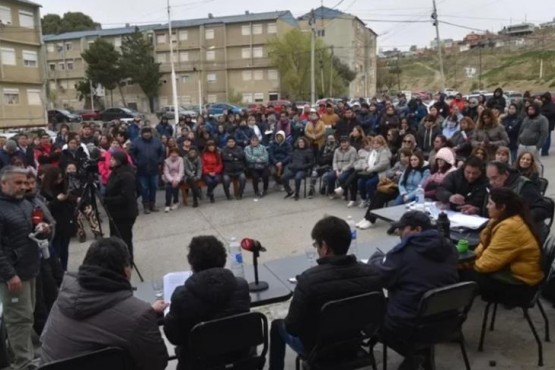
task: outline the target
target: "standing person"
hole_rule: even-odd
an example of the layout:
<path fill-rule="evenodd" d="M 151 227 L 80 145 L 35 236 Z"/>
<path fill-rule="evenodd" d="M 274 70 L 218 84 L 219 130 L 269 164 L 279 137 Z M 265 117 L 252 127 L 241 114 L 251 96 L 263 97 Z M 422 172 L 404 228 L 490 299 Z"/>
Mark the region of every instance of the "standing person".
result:
<path fill-rule="evenodd" d="M 462 159 L 469 157 L 472 151 L 472 146 L 471 141 L 474 134 L 475 124 L 471 118 L 467 117 L 463 117 L 460 122 L 460 130 L 455 133 L 451 139 L 453 145 L 453 149 L 458 157 Z"/>
<path fill-rule="evenodd" d="M 21 133 L 23 134 L 18 135 L 17 141 L 19 149 L 23 156 L 25 160 L 24 162 L 26 167 L 36 168 L 36 163 L 34 159 L 34 155 L 32 145 L 30 144 L 28 135 L 25 133 Z"/>
<path fill-rule="evenodd" d="M 183 180 L 184 174 L 184 163 L 183 158 L 180 157 L 178 148 L 172 148 L 169 152 L 169 156 L 164 160 L 163 179 L 166 184 L 165 188 L 166 194 L 165 212 L 167 213 L 171 210 L 177 209 L 179 205 L 178 197 L 179 193 L 179 186 Z"/>
<path fill-rule="evenodd" d="M 441 125 L 438 121 L 437 116 L 429 115 L 423 118 L 423 123 L 419 125 L 417 135 L 419 147 L 424 153 L 426 157 L 433 148 L 433 141 L 437 135 L 441 134 Z"/>
<path fill-rule="evenodd" d="M 145 214 L 149 214 L 152 212 L 159 212 L 155 206 L 159 169 L 164 159 L 164 149 L 160 141 L 152 136 L 152 128 L 144 126 L 141 130 L 141 136 L 132 142 L 130 153 L 137 168 L 137 175 L 140 185 L 143 204 L 143 209 Z"/>
<path fill-rule="evenodd" d="M 250 145 L 245 148 L 245 153 L 247 165 L 252 177 L 253 188 L 255 195 L 261 198 L 265 196 L 268 190 L 269 184 L 269 154 L 265 147 L 261 145 L 258 136 L 253 135 L 250 140 Z M 263 187 L 263 191 L 259 192 L 259 181 L 262 177 Z"/>
<path fill-rule="evenodd" d="M 131 122 L 127 128 L 126 135 L 129 139 L 132 142 L 138 138 L 139 138 L 141 130 L 141 118 L 137 115 Z"/>
<path fill-rule="evenodd" d="M 138 212 L 136 192 L 136 178 L 134 168 L 129 165 L 127 155 L 123 152 L 117 151 L 112 154 L 110 160 L 111 172 L 106 187 L 104 202 L 106 209 L 110 214 L 112 218 L 110 222 L 110 235 L 119 237 L 127 244 L 132 265 L 134 260 L 133 247 L 133 235 L 132 231 Z"/>
<path fill-rule="evenodd" d="M 541 113 L 548 121 L 549 131 L 541 151 L 541 156 L 549 156 L 549 151 L 551 144 L 551 134 L 555 127 L 555 104 L 552 99 L 552 96 L 550 92 L 545 92 L 540 98 L 542 102 Z"/>
<path fill-rule="evenodd" d="M 511 103 L 509 106 L 507 115 L 503 116 L 500 123 L 504 126 L 509 138 L 509 144 L 508 146 L 511 152 L 511 159 L 513 162 L 516 158 L 517 154 L 520 129 L 522 122 L 522 118 L 519 114 L 518 106 L 514 103 Z"/>
<path fill-rule="evenodd" d="M 498 106 L 502 112 L 505 109 L 506 105 L 506 100 L 503 95 L 503 89 L 499 87 L 494 90 L 494 95 L 488 100 L 486 104 L 487 108 L 491 109 L 496 106 Z"/>
<path fill-rule="evenodd" d="M 192 147 L 187 154 L 184 159 L 184 164 L 185 180 L 189 187 L 192 191 L 193 201 L 193 208 L 198 207 L 198 201 L 201 197 L 201 191 L 199 186 L 199 182 L 202 176 L 202 164 L 198 150 L 196 147 Z"/>
<path fill-rule="evenodd" d="M 174 131 L 173 127 L 169 124 L 168 118 L 164 116 L 162 116 L 161 121 L 157 124 L 156 128 L 157 134 L 158 132 L 159 137 L 165 136 L 168 138 L 173 137 Z"/>
<path fill-rule="evenodd" d="M 223 164 L 220 152 L 216 145 L 215 141 L 211 139 L 207 141 L 206 146 L 202 154 L 201 160 L 202 162 L 203 179 L 207 186 L 207 195 L 211 203 L 215 202 L 213 190 L 221 181 L 221 176 L 223 169 Z"/>
<path fill-rule="evenodd" d="M 325 137 L 324 138 L 325 130 L 325 124 L 320 118 L 318 114 L 315 109 L 311 109 L 310 112 L 309 119 L 305 127 L 305 135 L 309 140 L 310 145 L 315 151 L 316 154 L 320 148 L 324 145 Z"/>
<path fill-rule="evenodd" d="M 540 163 L 540 151 L 550 133 L 549 128 L 549 123 L 546 117 L 540 114 L 540 107 L 535 103 L 533 103 L 526 108 L 526 115 L 521 124 L 518 137 L 518 143 L 519 143 L 517 155 L 519 155 L 524 151 L 528 151 L 533 154 L 538 164 Z"/>
<path fill-rule="evenodd" d="M 298 201 L 301 182 L 307 175 L 314 164 L 314 158 L 312 149 L 308 145 L 304 137 L 300 137 L 297 141 L 291 157 L 292 157 L 291 161 L 287 166 L 282 180 L 287 193 L 284 198 L 290 198 L 294 193 L 294 199 Z M 290 178 L 294 178 L 295 182 L 295 191 L 293 192 L 289 184 Z"/>
<path fill-rule="evenodd" d="M 486 151 L 488 158 L 493 158 L 498 147 L 501 146 L 507 146 L 509 143 L 509 138 L 507 132 L 503 126 L 499 124 L 496 117 L 490 109 L 486 109 L 482 113 L 478 121 L 477 128 L 474 132 L 471 143 L 474 148 L 479 147 L 483 148 Z"/>
<path fill-rule="evenodd" d="M 236 196 L 237 201 L 238 200 L 242 199 L 243 194 L 246 182 L 245 167 L 245 155 L 244 151 L 241 147 L 237 146 L 234 137 L 230 136 L 227 141 L 226 147 L 224 147 L 222 151 L 223 171 L 223 182 L 224 192 L 228 200 L 232 200 L 229 190 L 232 179 L 237 179 L 239 182 L 239 192 Z"/>
<path fill-rule="evenodd" d="M 12 370 L 28 370 L 35 355 L 32 341 L 33 323 L 33 315 L 36 297 L 35 288 L 35 279 L 39 272 L 40 264 L 40 257 L 36 243 L 27 236 L 40 227 L 46 233 L 50 234 L 50 226 L 43 222 L 33 226 L 32 220 L 33 204 L 24 198 L 28 189 L 27 170 L 10 166 L 6 166 L 0 172 L 0 236 L 0 278 L 2 282 L 0 286 L 0 297 L 3 308 L 3 315 L 8 338 L 13 355 Z"/>

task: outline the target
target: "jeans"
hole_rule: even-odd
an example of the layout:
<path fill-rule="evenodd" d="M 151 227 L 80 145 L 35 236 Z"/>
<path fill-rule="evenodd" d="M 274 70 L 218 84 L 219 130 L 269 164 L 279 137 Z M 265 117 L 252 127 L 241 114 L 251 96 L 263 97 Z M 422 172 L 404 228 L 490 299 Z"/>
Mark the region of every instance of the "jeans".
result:
<path fill-rule="evenodd" d="M 549 150 L 551 145 L 551 137 L 552 131 L 550 130 L 542 148 L 541 149 L 541 154 L 542 156 L 546 156 L 549 154 Z"/>
<path fill-rule="evenodd" d="M 165 192 L 166 190 L 165 199 L 166 199 L 165 204 L 166 207 L 170 207 L 172 203 L 172 199 L 173 199 L 173 203 L 176 204 L 180 201 L 178 201 L 179 189 L 179 185 L 175 188 L 173 187 L 171 182 L 169 182 L 165 184 Z"/>
<path fill-rule="evenodd" d="M 209 176 L 211 175 L 204 175 L 203 178 L 204 181 L 207 186 L 207 195 L 209 196 L 213 194 L 213 192 L 216 187 L 221 181 L 221 176 L 219 175 Z"/>
<path fill-rule="evenodd" d="M 140 185 L 141 189 L 142 203 L 150 203 L 154 204 L 156 200 L 156 193 L 158 185 L 158 175 L 139 175 L 138 178 Z"/>
<path fill-rule="evenodd" d="M 270 344 L 269 367 L 270 370 L 284 370 L 284 364 L 286 344 L 298 354 L 302 356 L 304 353 L 304 346 L 299 338 L 288 333 L 283 319 L 277 319 L 271 322 L 270 339 Z"/>
<path fill-rule="evenodd" d="M 328 188 L 327 189 L 328 194 L 332 194 L 335 188 L 336 180 L 339 186 L 341 186 L 349 177 L 352 173 L 353 171 L 352 169 L 350 170 L 344 171 L 339 174 L 339 176 L 338 177 L 335 170 L 330 171 L 326 174 L 327 184 Z"/>
<path fill-rule="evenodd" d="M 3 307 L 3 314 L 10 346 L 14 356 L 11 369 L 18 370 L 27 370 L 34 357 L 34 349 L 32 341 L 34 313 L 34 309 L 36 301 L 36 283 L 35 278 L 30 279 L 22 282 L 22 289 L 18 292 L 13 293 L 9 291 L 5 283 L 0 284 L 0 297 Z"/>
<path fill-rule="evenodd" d="M 261 169 L 254 169 L 254 168 L 250 170 L 252 178 L 253 189 L 256 195 L 257 194 L 259 193 L 259 182 L 260 178 L 262 178 L 263 186 L 263 190 L 265 193 L 268 189 L 269 183 L 269 179 L 270 171 L 268 167 L 265 167 Z"/>
<path fill-rule="evenodd" d="M 376 175 L 369 177 L 360 177 L 358 180 L 358 189 L 362 200 L 368 200 L 372 199 L 377 188 L 377 185 L 379 181 L 379 177 Z"/>
<path fill-rule="evenodd" d="M 294 177 L 295 185 L 295 194 L 299 194 L 301 184 L 302 180 L 306 177 L 306 171 L 302 170 L 294 170 L 286 169 L 282 178 L 282 181 L 285 188 L 288 193 L 292 192 L 291 191 L 291 188 L 289 184 L 289 180 Z"/>
<path fill-rule="evenodd" d="M 238 196 L 242 196 L 243 194 L 246 182 L 246 176 L 244 172 L 241 172 L 237 173 L 223 174 L 223 185 L 225 194 L 229 197 L 230 196 L 229 189 L 231 183 L 231 179 L 234 178 L 234 179 L 238 179 L 240 187 Z"/>

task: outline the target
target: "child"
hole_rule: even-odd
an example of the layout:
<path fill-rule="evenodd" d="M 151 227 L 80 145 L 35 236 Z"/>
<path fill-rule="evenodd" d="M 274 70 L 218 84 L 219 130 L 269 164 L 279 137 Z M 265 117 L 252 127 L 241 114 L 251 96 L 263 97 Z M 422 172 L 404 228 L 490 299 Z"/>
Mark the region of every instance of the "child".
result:
<path fill-rule="evenodd" d="M 174 147 L 169 150 L 169 156 L 164 162 L 163 175 L 163 179 L 165 183 L 166 196 L 165 211 L 167 213 L 171 210 L 177 209 L 179 204 L 178 199 L 179 185 L 183 179 L 184 173 L 184 163 L 183 158 L 180 157 L 178 148 Z M 173 205 L 171 203 L 173 197 Z"/>

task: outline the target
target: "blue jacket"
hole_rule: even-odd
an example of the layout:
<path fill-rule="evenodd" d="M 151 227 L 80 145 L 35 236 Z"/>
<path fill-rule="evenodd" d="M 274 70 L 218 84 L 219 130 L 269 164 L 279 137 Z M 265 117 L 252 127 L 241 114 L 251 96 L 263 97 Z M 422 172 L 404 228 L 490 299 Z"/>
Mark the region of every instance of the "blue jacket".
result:
<path fill-rule="evenodd" d="M 128 126 L 127 131 L 127 135 L 130 141 L 132 142 L 139 137 L 141 128 L 139 128 L 141 127 L 133 122 Z"/>
<path fill-rule="evenodd" d="M 159 166 L 164 162 L 164 150 L 160 141 L 156 138 L 152 138 L 149 140 L 144 140 L 141 136 L 132 142 L 130 153 L 137 168 L 137 176 L 151 176 L 159 174 Z"/>
<path fill-rule="evenodd" d="M 286 165 L 290 162 L 291 158 L 292 146 L 285 140 L 280 144 L 275 141 L 271 143 L 268 149 L 270 160 L 270 164 L 274 165 L 280 162 Z"/>
<path fill-rule="evenodd" d="M 457 269 L 458 257 L 457 251 L 451 242 L 440 237 L 437 229 L 432 229 L 409 235 L 385 255 L 373 256 L 368 263 L 381 275 L 381 286 L 388 290 L 388 300 L 385 324 L 387 329 L 400 330 L 404 328 L 410 328 L 416 315 L 422 295 L 429 290 L 456 283 L 459 281 Z"/>
<path fill-rule="evenodd" d="M 163 124 L 165 123 L 160 122 L 156 127 L 156 131 L 157 131 L 160 137 L 165 136 L 168 138 L 173 136 L 173 131 L 174 133 L 173 127 L 168 123 Z"/>
<path fill-rule="evenodd" d="M 367 135 L 373 132 L 374 132 L 375 128 L 379 121 L 379 116 L 377 113 L 373 114 L 368 111 L 368 112 L 364 113 L 360 112 L 356 117 L 357 119 L 364 131 Z"/>
<path fill-rule="evenodd" d="M 248 126 L 238 126 L 235 131 L 234 136 L 235 139 L 238 145 L 244 148 L 248 145 L 249 145 L 251 137 L 254 135 L 254 131 Z"/>
<path fill-rule="evenodd" d="M 413 201 L 416 196 L 416 191 L 418 187 L 430 174 L 430 170 L 426 167 L 425 167 L 420 170 L 416 170 L 408 168 L 404 171 L 410 171 L 404 183 L 405 174 L 403 173 L 400 178 L 399 183 L 399 195 L 406 195 L 409 197 L 409 201 Z"/>

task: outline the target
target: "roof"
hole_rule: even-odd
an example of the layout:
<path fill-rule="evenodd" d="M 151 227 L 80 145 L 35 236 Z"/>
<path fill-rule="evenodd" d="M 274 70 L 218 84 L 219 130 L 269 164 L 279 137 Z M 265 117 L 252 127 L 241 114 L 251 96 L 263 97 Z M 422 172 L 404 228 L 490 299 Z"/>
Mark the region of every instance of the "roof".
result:
<path fill-rule="evenodd" d="M 21 3 L 36 7 L 41 7 L 43 6 L 39 4 L 28 0 L 12 0 L 12 1 Z"/>
<path fill-rule="evenodd" d="M 314 14 L 317 20 L 318 19 L 334 19 L 345 16 L 348 16 L 355 17 L 351 15 L 350 14 L 339 11 L 339 10 L 322 6 L 314 10 Z M 312 11 L 309 12 L 303 15 L 298 18 L 300 20 L 306 20 L 310 19 Z"/>
<path fill-rule="evenodd" d="M 239 15 L 216 17 L 210 17 L 197 19 L 172 21 L 172 27 L 177 29 L 180 28 L 194 27 L 202 25 L 254 22 L 279 19 L 292 25 L 297 26 L 297 21 L 293 16 L 290 11 L 273 11 L 275 12 L 255 13 L 247 13 Z M 69 32 L 56 35 L 43 35 L 43 41 L 48 42 L 95 37 L 102 37 L 122 35 L 133 33 L 136 26 L 96 30 Z M 141 31 L 154 30 L 165 30 L 168 28 L 167 24 L 150 24 L 152 25 L 137 26 Z"/>

